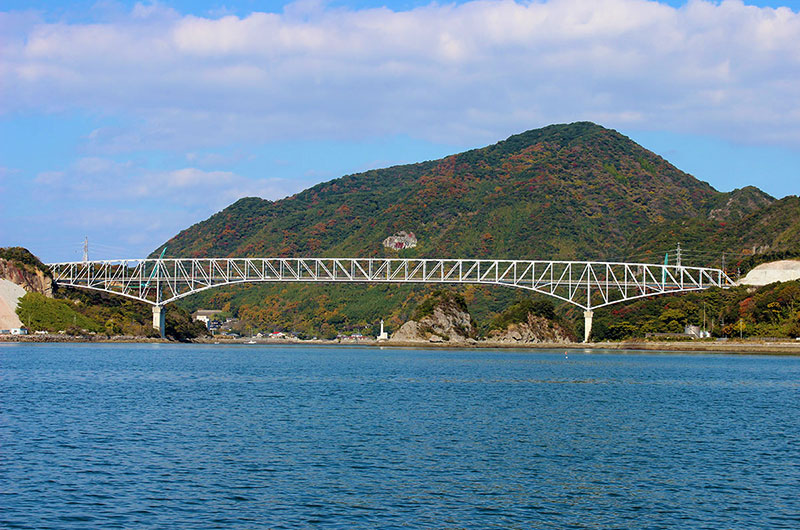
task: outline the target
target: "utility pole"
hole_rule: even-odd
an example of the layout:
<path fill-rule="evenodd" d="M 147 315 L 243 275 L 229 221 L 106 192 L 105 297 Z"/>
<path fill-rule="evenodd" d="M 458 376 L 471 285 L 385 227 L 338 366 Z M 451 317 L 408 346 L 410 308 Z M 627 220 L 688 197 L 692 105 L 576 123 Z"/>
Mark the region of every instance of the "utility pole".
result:
<path fill-rule="evenodd" d="M 88 254 L 89 250 L 88 243 L 88 236 L 86 236 L 84 241 L 83 250 L 83 261 L 84 263 L 88 262 Z"/>
<path fill-rule="evenodd" d="M 680 243 L 677 244 L 676 255 L 676 264 L 679 268 L 681 266 L 682 250 L 680 244 Z"/>
<path fill-rule="evenodd" d="M 706 329 L 706 303 L 704 300 L 703 305 L 703 330 L 705 333 Z"/>

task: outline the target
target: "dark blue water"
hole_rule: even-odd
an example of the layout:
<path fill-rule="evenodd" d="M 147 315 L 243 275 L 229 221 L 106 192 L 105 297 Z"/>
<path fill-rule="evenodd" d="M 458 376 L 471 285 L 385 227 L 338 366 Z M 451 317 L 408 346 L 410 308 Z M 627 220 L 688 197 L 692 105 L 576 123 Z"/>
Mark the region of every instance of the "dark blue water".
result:
<path fill-rule="evenodd" d="M 800 528 L 800 358 L 680 355 L 631 355 L 543 352 L 410 350 L 342 348 L 127 345 L 1 345 L 0 357 L 0 528 L 413 528 Z"/>

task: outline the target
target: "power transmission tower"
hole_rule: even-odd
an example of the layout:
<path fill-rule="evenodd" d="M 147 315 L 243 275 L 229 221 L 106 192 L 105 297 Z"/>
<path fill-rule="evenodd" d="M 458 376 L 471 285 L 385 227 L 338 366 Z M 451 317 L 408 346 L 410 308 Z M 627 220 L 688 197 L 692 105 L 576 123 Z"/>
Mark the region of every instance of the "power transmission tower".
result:
<path fill-rule="evenodd" d="M 88 254 L 89 250 L 88 243 L 88 235 L 85 239 L 83 247 L 83 262 L 88 262 Z"/>
<path fill-rule="evenodd" d="M 681 260 L 682 254 L 681 256 L 682 250 L 680 244 L 680 243 L 677 244 L 676 255 L 676 264 L 679 268 L 681 265 Z"/>

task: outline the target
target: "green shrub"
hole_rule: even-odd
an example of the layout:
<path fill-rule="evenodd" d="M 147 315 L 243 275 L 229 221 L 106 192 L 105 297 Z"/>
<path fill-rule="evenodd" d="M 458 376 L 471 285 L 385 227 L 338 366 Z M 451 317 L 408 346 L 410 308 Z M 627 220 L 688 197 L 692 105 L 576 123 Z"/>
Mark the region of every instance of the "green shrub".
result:
<path fill-rule="evenodd" d="M 60 330 L 75 329 L 92 331 L 97 332 L 104 331 L 105 326 L 94 320 L 82 314 L 75 309 L 73 303 L 67 300 L 60 300 L 49 298 L 39 293 L 29 292 L 20 299 L 16 312 L 21 321 L 33 331 L 41 330 L 55 332 Z"/>
<path fill-rule="evenodd" d="M 527 322 L 529 314 L 546 318 L 550 320 L 556 320 L 555 309 L 553 303 L 549 300 L 536 300 L 524 299 L 511 306 L 494 318 L 489 327 L 490 330 L 503 330 L 507 329 L 509 325 Z"/>
<path fill-rule="evenodd" d="M 49 268 L 39 260 L 36 256 L 26 249 L 22 247 L 0 247 L 0 259 L 3 259 L 23 265 L 23 268 L 30 270 L 31 268 L 40 270 L 49 275 Z"/>
<path fill-rule="evenodd" d="M 419 321 L 428 316 L 433 314 L 435 307 L 440 305 L 454 307 L 464 312 L 469 312 L 465 299 L 459 294 L 445 290 L 436 290 L 429 295 L 416 307 L 412 316 L 412 320 Z"/>

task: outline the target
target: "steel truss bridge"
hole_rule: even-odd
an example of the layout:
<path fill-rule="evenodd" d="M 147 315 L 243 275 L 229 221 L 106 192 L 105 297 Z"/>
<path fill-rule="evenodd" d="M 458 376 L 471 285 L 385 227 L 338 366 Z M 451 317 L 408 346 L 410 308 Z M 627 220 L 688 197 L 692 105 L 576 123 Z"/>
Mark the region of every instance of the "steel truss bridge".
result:
<path fill-rule="evenodd" d="M 586 321 L 585 341 L 590 337 L 593 309 L 649 296 L 701 290 L 713 287 L 726 288 L 736 285 L 721 269 L 638 263 L 578 261 L 463 259 L 329 258 L 166 258 L 162 259 L 132 259 L 55 263 L 48 264 L 58 285 L 112 293 L 153 305 L 153 325 L 164 335 L 164 306 L 181 298 L 215 287 L 255 282 L 471 284 L 497 285 L 528 290 L 556 298 L 583 308 Z"/>

